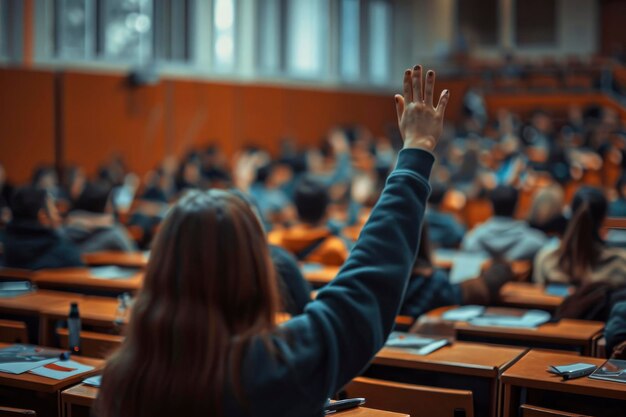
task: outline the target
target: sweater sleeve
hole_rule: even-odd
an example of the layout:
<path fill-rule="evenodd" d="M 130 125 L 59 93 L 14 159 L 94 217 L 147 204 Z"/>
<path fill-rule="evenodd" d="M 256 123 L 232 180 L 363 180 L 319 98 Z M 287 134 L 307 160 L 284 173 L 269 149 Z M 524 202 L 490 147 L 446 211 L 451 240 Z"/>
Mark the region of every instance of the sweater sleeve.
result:
<path fill-rule="evenodd" d="M 279 342 L 279 349 L 285 361 L 296 375 L 295 385 L 306 386 L 306 397 L 319 400 L 331 396 L 354 377 L 359 374 L 382 347 L 391 331 L 403 297 L 419 245 L 420 231 L 430 187 L 427 181 L 435 158 L 428 152 L 416 149 L 401 150 L 396 168 L 389 177 L 383 192 L 349 257 L 336 278 L 319 292 L 316 300 L 308 304 L 304 314 L 295 318 L 284 325 L 286 337 L 284 342 Z"/>

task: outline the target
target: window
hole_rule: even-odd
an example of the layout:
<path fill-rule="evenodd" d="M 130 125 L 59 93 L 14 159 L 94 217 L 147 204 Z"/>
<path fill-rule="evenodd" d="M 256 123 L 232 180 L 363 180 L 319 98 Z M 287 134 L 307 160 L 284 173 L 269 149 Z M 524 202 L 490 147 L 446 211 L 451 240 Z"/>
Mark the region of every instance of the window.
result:
<path fill-rule="evenodd" d="M 104 55 L 110 58 L 144 62 L 152 57 L 153 4 L 150 0 L 106 0 L 104 4 L 104 26 Z"/>
<path fill-rule="evenodd" d="M 0 0 L 0 59 L 12 61 L 19 61 L 22 56 L 22 48 L 23 36 L 22 32 L 23 12 L 23 4 L 21 0 Z"/>
<path fill-rule="evenodd" d="M 329 5 L 328 0 L 288 0 L 287 5 L 287 71 L 297 77 L 313 77 L 322 75 L 327 63 L 325 54 L 327 49 L 329 26 Z"/>
<path fill-rule="evenodd" d="M 340 64 L 340 76 L 348 81 L 354 81 L 358 79 L 360 75 L 360 13 L 359 0 L 342 0 L 340 6 Z"/>
<path fill-rule="evenodd" d="M 57 2 L 55 11 L 57 23 L 57 30 L 55 42 L 56 54 L 61 57 L 82 59 L 93 56 L 95 52 L 95 32 L 92 30 L 95 26 L 94 18 L 95 16 L 94 3 L 84 0 L 62 0 Z"/>
<path fill-rule="evenodd" d="M 392 23 L 391 25 L 392 12 L 390 3 L 384 0 L 374 0 L 370 2 L 369 13 L 369 75 L 372 82 L 378 84 L 384 83 L 389 80 L 390 74 L 392 43 Z"/>
<path fill-rule="evenodd" d="M 257 26 L 258 30 L 257 49 L 259 51 L 257 61 L 259 70 L 264 73 L 276 73 L 280 72 L 281 66 L 281 38 L 282 40 L 281 31 L 282 27 L 281 22 L 282 15 L 281 10 L 281 0 L 265 0 L 257 4 L 259 8 Z"/>
<path fill-rule="evenodd" d="M 143 63 L 149 61 L 189 61 L 191 57 L 192 8 L 195 0 L 57 0 L 54 6 L 54 54 L 57 58 L 75 60 L 103 59 L 107 60 L 136 63 Z"/>
<path fill-rule="evenodd" d="M 498 0 L 457 0 L 457 19 L 459 31 L 458 36 L 458 45 L 461 50 L 467 50 L 469 46 L 475 44 L 481 46 L 497 46 L 498 40 Z"/>
<path fill-rule="evenodd" d="M 515 29 L 516 44 L 520 46 L 551 46 L 556 44 L 556 0 L 517 0 L 515 6 Z"/>
<path fill-rule="evenodd" d="M 214 0 L 213 16 L 214 34 L 213 50 L 214 68 L 219 71 L 224 71 L 231 70 L 235 65 L 235 0 Z"/>

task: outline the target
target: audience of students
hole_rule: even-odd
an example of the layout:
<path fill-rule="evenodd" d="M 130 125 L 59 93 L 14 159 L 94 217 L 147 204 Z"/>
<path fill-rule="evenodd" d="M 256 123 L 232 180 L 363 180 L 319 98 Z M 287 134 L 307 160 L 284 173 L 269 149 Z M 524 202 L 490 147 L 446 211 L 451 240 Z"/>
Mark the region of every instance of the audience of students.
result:
<path fill-rule="evenodd" d="M 517 206 L 519 191 L 512 186 L 508 185 L 500 185 L 491 191 L 489 196 L 493 211 L 493 217 L 467 233 L 462 242 L 462 249 L 474 252 L 485 252 L 497 258 L 508 260 L 532 260 L 537 252 L 545 245 L 548 240 L 544 233 L 531 228 L 526 222 L 514 218 Z"/>
<path fill-rule="evenodd" d="M 126 338 L 122 346 L 106 363 L 95 411 L 101 417 L 172 416 L 184 409 L 187 414 L 241 416 L 250 414 L 251 407 L 261 410 L 263 415 L 321 415 L 327 400 L 359 373 L 384 344 L 392 328 L 419 246 L 419 234 L 429 191 L 428 179 L 434 159 L 432 152 L 442 131 L 443 116 L 449 95 L 445 89 L 437 105 L 433 108 L 434 72 L 428 71 L 422 95 L 421 68 L 417 66 L 404 75 L 404 95 L 395 97 L 399 126 L 404 142 L 397 164 L 357 243 L 336 279 L 325 287 L 307 307 L 305 313 L 277 327 L 275 321 L 279 300 L 263 228 L 248 204 L 231 193 L 218 190 L 188 193 L 173 206 L 155 240 L 143 288 L 134 305 Z"/>
<path fill-rule="evenodd" d="M 536 256 L 534 270 L 534 281 L 540 283 L 562 283 L 579 285 L 594 282 L 605 282 L 620 285 L 626 284 L 626 249 L 606 246 L 600 234 L 600 229 L 607 214 L 608 203 L 606 198 L 601 190 L 593 187 L 582 187 L 576 192 L 571 206 L 573 215 L 569 222 L 563 239 L 558 248 L 545 248 Z"/>
<path fill-rule="evenodd" d="M 83 265 L 79 249 L 64 234 L 61 229 L 61 219 L 52 197 L 47 190 L 36 188 L 32 186 L 25 186 L 17 190 L 11 200 L 12 218 L 6 228 L 6 233 L 4 239 L 4 262 L 7 267 L 29 269 L 35 270 L 45 268 L 71 267 Z"/>

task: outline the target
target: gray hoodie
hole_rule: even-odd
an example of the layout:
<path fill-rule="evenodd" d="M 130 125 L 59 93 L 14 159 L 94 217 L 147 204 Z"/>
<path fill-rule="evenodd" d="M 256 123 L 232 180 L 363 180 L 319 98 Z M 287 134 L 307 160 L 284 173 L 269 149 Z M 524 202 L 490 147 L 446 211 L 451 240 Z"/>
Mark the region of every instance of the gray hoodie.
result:
<path fill-rule="evenodd" d="M 548 242 L 548 238 L 541 232 L 530 227 L 526 222 L 506 217 L 496 216 L 477 226 L 466 235 L 462 242 L 462 249 L 467 251 L 486 252 L 492 255 L 498 256 L 508 260 L 532 260 L 537 252 Z"/>

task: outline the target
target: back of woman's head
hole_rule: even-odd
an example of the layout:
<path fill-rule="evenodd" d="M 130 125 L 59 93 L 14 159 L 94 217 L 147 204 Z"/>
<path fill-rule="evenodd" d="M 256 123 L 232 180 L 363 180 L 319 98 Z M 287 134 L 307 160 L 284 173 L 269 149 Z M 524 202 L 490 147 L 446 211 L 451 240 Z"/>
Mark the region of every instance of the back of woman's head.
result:
<path fill-rule="evenodd" d="M 598 259 L 602 242 L 599 232 L 607 213 L 608 204 L 606 198 L 600 189 L 589 187 L 582 187 L 576 193 L 573 199 L 571 207 L 573 213 L 559 249 L 559 267 L 570 276 L 570 280 L 575 283 L 581 283 L 585 281 L 585 274 L 594 266 Z"/>
<path fill-rule="evenodd" d="M 556 185 L 552 185 L 541 189 L 534 195 L 528 218 L 529 223 L 540 225 L 544 224 L 560 215 L 562 211 L 564 199 L 564 193 L 562 187 Z"/>
<path fill-rule="evenodd" d="M 274 319 L 279 304 L 274 273 L 261 225 L 247 203 L 237 196 L 224 191 L 213 190 L 208 192 L 190 191 L 172 208 L 155 239 L 143 287 L 134 305 L 125 343 L 106 366 L 97 407 L 98 416 L 105 417 L 173 416 L 185 410 L 187 415 L 219 415 L 225 392 L 242 393 L 239 378 L 243 353 L 250 340 L 259 336 L 263 340 L 275 326 Z"/>

